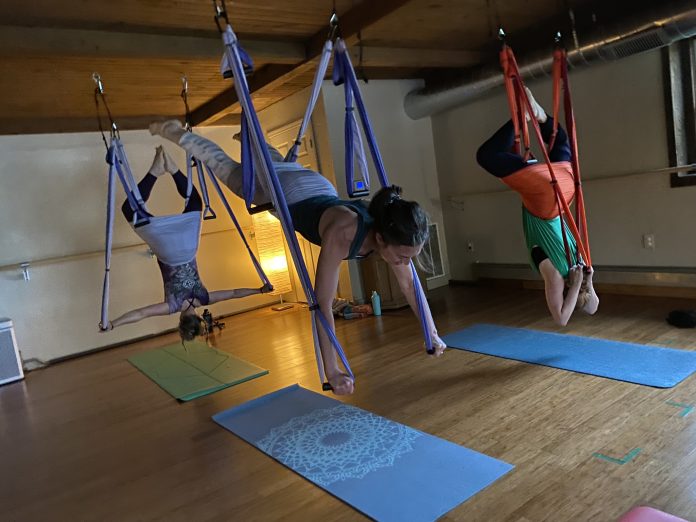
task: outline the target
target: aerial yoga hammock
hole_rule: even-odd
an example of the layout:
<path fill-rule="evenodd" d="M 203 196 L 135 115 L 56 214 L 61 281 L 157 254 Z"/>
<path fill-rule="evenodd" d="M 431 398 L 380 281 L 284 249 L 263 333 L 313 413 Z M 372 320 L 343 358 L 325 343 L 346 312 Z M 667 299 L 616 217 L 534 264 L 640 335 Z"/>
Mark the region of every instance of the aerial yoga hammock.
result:
<path fill-rule="evenodd" d="M 226 47 L 222 70 L 231 70 L 238 99 L 243 109 L 241 138 L 242 160 L 240 164 L 227 156 L 217 145 L 202 137 L 186 132 L 177 120 L 151 124 L 151 132 L 169 139 L 200 159 L 236 194 L 244 198 L 250 211 L 270 205 L 280 221 L 312 313 L 312 322 L 318 366 L 324 389 L 340 394 L 353 393 L 354 376 L 335 334 L 331 305 L 337 288 L 339 267 L 342 260 L 363 257 L 375 251 L 389 263 L 410 306 L 421 320 L 428 353 L 440 355 L 446 346 L 438 335 L 411 259 L 419 254 L 428 236 L 427 215 L 417 203 L 401 199 L 401 188 L 389 185 L 344 43 L 340 38 L 336 39 L 334 81 L 345 85 L 347 103 L 347 162 L 355 159 L 353 145 L 357 146 L 357 155 L 363 148 L 358 144 L 357 122 L 351 108 L 355 100 L 382 186 L 369 203 L 359 200 L 340 200 L 332 184 L 325 177 L 294 162 L 331 57 L 338 30 L 335 18 L 319 64 L 310 101 L 295 144 L 284 158 L 278 151 L 266 145 L 244 74 L 251 66 L 250 60 L 240 47 L 227 18 L 223 3 L 215 3 L 217 12 L 216 20 Z M 316 292 L 312 286 L 295 235 L 295 231 L 322 247 L 317 267 Z M 353 182 L 353 167 L 347 170 L 349 192 L 355 195 L 370 187 L 365 167 L 360 182 Z M 357 157 L 358 166 L 365 164 L 364 158 Z"/>
<path fill-rule="evenodd" d="M 477 161 L 485 169 L 521 195 L 523 206 L 523 227 L 532 267 L 540 272 L 544 280 L 547 305 L 555 323 L 565 326 L 576 308 L 593 315 L 598 307 L 599 301 L 593 287 L 593 276 L 577 150 L 576 133 L 568 80 L 566 54 L 557 37 L 557 46 L 554 52 L 553 83 L 554 117 L 548 116 L 524 85 L 512 50 L 504 41 L 500 56 L 511 115 L 511 119 L 480 147 L 477 153 Z M 539 163 L 531 156 L 528 121 L 530 119 L 545 161 Z M 561 82 L 563 87 L 567 134 L 558 124 Z M 575 199 L 575 217 L 568 207 Z"/>
<path fill-rule="evenodd" d="M 179 332 L 182 340 L 191 340 L 205 331 L 205 321 L 195 313 L 196 307 L 207 305 L 222 301 L 272 291 L 271 286 L 247 245 L 250 255 L 260 277 L 264 283 L 260 288 L 243 288 L 208 292 L 199 275 L 196 259 L 203 219 L 214 219 L 215 215 L 210 208 L 206 183 L 200 161 L 187 155 L 188 167 L 188 177 L 182 173 L 171 158 L 161 146 L 157 148 L 153 164 L 142 180 L 136 186 L 120 141 L 117 128 L 112 119 L 111 142 L 109 146 L 102 131 L 107 150 L 107 161 L 110 165 L 107 213 L 107 237 L 105 260 L 105 277 L 100 330 L 104 332 L 125 324 L 136 322 L 148 317 L 180 313 Z M 124 187 L 126 198 L 122 206 L 122 213 L 135 232 L 150 248 L 157 259 L 164 285 L 164 298 L 162 302 L 129 311 L 112 321 L 108 320 L 109 275 L 114 213 L 114 173 L 118 176 Z M 168 172 L 172 176 L 178 192 L 185 201 L 183 213 L 155 217 L 148 211 L 146 203 L 158 178 Z M 102 83 L 96 76 L 97 86 L 95 97 L 98 111 L 100 97 L 111 119 L 104 97 Z M 204 196 L 203 201 L 193 182 L 193 169 L 196 165 L 199 183 Z M 236 218 L 231 214 L 233 221 L 241 234 Z M 223 201 L 230 212 L 229 206 L 223 196 Z"/>

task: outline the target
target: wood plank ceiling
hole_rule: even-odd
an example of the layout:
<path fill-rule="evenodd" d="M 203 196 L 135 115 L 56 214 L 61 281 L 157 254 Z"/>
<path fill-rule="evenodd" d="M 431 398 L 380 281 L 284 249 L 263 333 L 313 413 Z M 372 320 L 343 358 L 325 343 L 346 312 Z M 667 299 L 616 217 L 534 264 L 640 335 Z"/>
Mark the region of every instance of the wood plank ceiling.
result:
<path fill-rule="evenodd" d="M 110 2 L 90 0 L 2 0 L 0 10 L 0 134 L 75 132 L 96 130 L 92 75 L 97 70 L 104 82 L 111 109 L 121 128 L 143 128 L 154 118 L 182 116 L 184 106 L 180 97 L 182 74 L 188 78 L 190 103 L 196 124 L 233 123 L 239 110 L 230 81 L 221 79 L 218 66 L 223 49 L 213 19 L 213 2 L 202 0 L 122 0 Z M 340 18 L 343 35 L 353 46 L 357 63 L 358 34 L 363 51 L 363 69 L 368 78 L 421 78 L 435 71 L 454 71 L 494 60 L 495 28 L 501 23 L 510 34 L 563 14 L 566 2 L 557 0 L 259 0 L 240 0 L 227 3 L 231 23 L 245 48 L 254 58 L 256 71 L 250 79 L 257 110 L 277 102 L 312 83 L 316 60 L 327 32 L 328 20 L 334 6 Z"/>

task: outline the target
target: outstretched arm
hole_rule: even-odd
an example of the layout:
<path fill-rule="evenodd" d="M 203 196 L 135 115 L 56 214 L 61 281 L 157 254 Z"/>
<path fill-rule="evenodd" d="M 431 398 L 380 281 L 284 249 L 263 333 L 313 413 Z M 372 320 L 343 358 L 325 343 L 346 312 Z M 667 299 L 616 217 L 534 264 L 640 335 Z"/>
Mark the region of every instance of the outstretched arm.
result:
<path fill-rule="evenodd" d="M 338 284 L 340 263 L 347 254 L 351 241 L 346 241 L 344 236 L 338 228 L 327 232 L 322 240 L 322 246 L 318 260 L 315 281 L 315 291 L 319 306 L 317 313 L 323 314 L 331 330 L 335 333 L 335 327 L 332 306 L 333 300 L 336 295 Z M 320 323 L 317 328 L 320 348 L 326 376 L 333 389 L 334 393 L 341 395 L 353 393 L 354 384 L 352 379 L 344 373 L 339 365 L 338 357 L 329 337 Z"/>
<path fill-rule="evenodd" d="M 168 303 L 158 303 L 130 311 L 122 315 L 113 321 L 109 321 L 109 325 L 104 325 L 103 331 L 107 331 L 119 326 L 137 322 L 148 317 L 168 315 L 170 314 Z"/>
<path fill-rule="evenodd" d="M 400 288 L 414 314 L 419 318 L 419 313 L 412 270 L 410 264 L 404 265 L 390 265 L 395 275 Z M 446 345 L 439 336 L 433 320 L 429 305 L 421 287 L 419 285 L 420 294 L 420 298 L 423 304 L 423 310 L 427 327 L 430 333 L 436 357 L 442 355 L 446 347 Z"/>
<path fill-rule="evenodd" d="M 257 288 L 242 288 L 227 290 L 222 290 L 211 292 L 209 294 L 209 304 L 211 304 L 226 300 L 240 298 L 252 295 L 267 293 L 273 290 L 272 286 L 270 284 Z"/>

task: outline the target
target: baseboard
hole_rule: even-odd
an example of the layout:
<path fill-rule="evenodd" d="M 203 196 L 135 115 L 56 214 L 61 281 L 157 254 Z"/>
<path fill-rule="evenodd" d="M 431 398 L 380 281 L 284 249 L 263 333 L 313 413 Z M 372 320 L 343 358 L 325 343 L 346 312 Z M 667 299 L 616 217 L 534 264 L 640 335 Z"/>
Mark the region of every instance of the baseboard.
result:
<path fill-rule="evenodd" d="M 684 267 L 643 267 L 621 266 L 600 266 L 595 266 L 594 286 L 598 293 L 626 295 L 696 299 L 696 269 Z M 477 263 L 472 267 L 477 282 L 494 286 L 510 288 L 543 289 L 543 282 L 538 274 L 525 264 Z"/>
<path fill-rule="evenodd" d="M 58 357 L 44 361 L 34 358 L 30 358 L 22 361 L 25 372 L 29 372 L 41 369 L 52 365 L 106 350 L 117 348 L 172 333 L 177 332 L 179 328 L 170 328 L 165 330 L 126 340 L 116 343 L 102 346 Z M 243 313 L 269 307 L 275 303 L 267 303 L 223 315 L 215 316 L 215 319 L 222 319 Z M 28 362 L 33 362 L 38 363 L 37 367 L 29 368 L 25 366 Z"/>
<path fill-rule="evenodd" d="M 686 287 L 655 286 L 645 285 L 617 284 L 601 283 L 594 284 L 595 289 L 598 294 L 606 294 L 627 295 L 651 297 L 668 297 L 673 298 L 696 299 L 696 288 Z M 523 281 L 523 288 L 527 289 L 542 290 L 544 289 L 543 281 Z"/>

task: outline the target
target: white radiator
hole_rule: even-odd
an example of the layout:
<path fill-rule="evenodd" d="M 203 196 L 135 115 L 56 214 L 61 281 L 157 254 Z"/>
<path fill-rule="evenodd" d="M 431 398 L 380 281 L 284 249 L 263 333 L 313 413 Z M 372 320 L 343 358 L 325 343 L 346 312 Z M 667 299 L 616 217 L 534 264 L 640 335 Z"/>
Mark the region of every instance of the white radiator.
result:
<path fill-rule="evenodd" d="M 12 321 L 7 318 L 0 318 L 0 385 L 22 379 L 24 375 L 14 332 Z"/>

